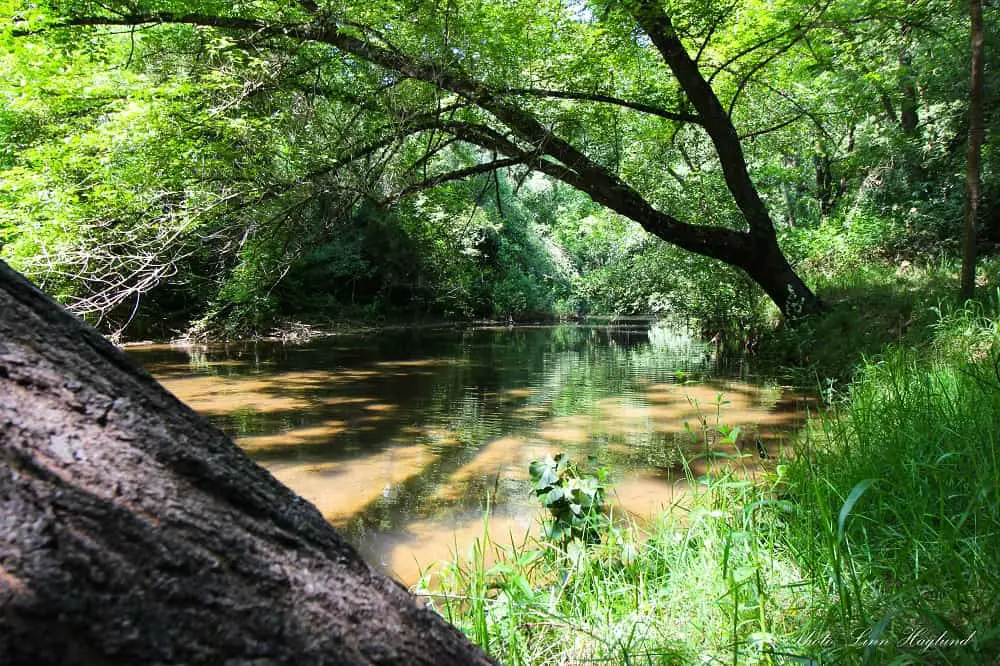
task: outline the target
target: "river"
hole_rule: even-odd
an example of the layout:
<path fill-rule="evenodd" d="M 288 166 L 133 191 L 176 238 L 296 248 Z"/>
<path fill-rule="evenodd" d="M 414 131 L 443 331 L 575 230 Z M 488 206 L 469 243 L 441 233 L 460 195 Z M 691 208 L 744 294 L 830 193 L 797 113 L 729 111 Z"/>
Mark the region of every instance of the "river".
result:
<path fill-rule="evenodd" d="M 234 438 L 254 460 L 315 505 L 373 563 L 408 585 L 417 581 L 421 571 L 457 552 L 463 555 L 483 529 L 483 516 L 489 502 L 491 538 L 499 543 L 522 540 L 528 531 L 538 532 L 539 509 L 530 492 L 529 461 L 565 450 L 580 463 L 593 456 L 609 469 L 616 512 L 642 520 L 682 499 L 691 488 L 685 477 L 718 472 L 717 466 L 739 452 L 750 475 L 772 464 L 804 421 L 808 399 L 784 387 L 756 383 L 717 371 L 713 349 L 674 325 L 640 322 L 505 328 L 419 329 L 317 339 L 305 344 L 255 343 L 176 347 L 159 344 L 127 350 L 174 394 Z M 719 435 L 699 436 L 717 423 L 743 428 L 737 447 L 718 443 Z"/>

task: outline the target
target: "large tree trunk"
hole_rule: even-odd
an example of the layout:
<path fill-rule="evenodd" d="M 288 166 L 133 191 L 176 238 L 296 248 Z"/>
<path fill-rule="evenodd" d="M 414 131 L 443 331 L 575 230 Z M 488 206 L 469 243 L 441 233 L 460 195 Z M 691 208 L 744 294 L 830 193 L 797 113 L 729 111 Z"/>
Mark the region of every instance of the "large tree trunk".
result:
<path fill-rule="evenodd" d="M 901 33 L 904 43 L 899 54 L 900 88 L 901 95 L 900 110 L 900 126 L 905 136 L 912 138 L 917 136 L 919 127 L 917 83 L 913 68 L 911 48 L 912 26 L 904 25 L 901 29 Z"/>
<path fill-rule="evenodd" d="M 0 664 L 423 664 L 488 664 L 483 653 L 434 613 L 421 607 L 405 590 L 364 563 L 315 508 L 288 490 L 241 452 L 231 440 L 176 399 L 93 330 L 82 324 L 0 261 Z"/>
<path fill-rule="evenodd" d="M 652 0 L 634 0 L 628 9 L 660 53 L 701 118 L 702 125 L 714 144 L 727 186 L 750 229 L 736 253 L 710 255 L 742 268 L 769 296 L 787 318 L 794 319 L 823 311 L 826 307 L 795 272 L 780 249 L 772 219 L 751 178 L 738 134 L 729 114 L 723 106 L 710 83 L 702 74 L 697 63 L 687 52 L 669 16 L 660 4 Z"/>
<path fill-rule="evenodd" d="M 805 315 L 815 314 L 823 311 L 825 305 L 819 301 L 795 271 L 781 250 L 775 238 L 762 237 L 757 240 L 753 247 L 748 249 L 741 261 L 740 266 L 766 293 L 788 319 L 794 320 Z"/>

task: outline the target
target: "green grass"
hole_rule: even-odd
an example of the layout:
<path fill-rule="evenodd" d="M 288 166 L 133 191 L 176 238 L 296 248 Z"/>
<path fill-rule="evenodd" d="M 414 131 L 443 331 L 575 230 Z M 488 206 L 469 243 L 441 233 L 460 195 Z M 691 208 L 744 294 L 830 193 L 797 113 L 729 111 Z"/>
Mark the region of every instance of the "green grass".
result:
<path fill-rule="evenodd" d="M 812 280 L 817 293 L 829 307 L 828 313 L 811 317 L 793 327 L 781 327 L 762 336 L 760 354 L 760 366 L 782 369 L 779 375 L 812 386 L 831 378 L 840 384 L 847 383 L 862 359 L 882 352 L 889 343 L 914 345 L 926 342 L 932 324 L 936 319 L 935 308 L 952 306 L 957 288 L 957 267 L 945 264 L 901 269 L 888 264 L 868 264 L 830 277 L 818 276 Z"/>
<path fill-rule="evenodd" d="M 564 550 L 541 540 L 506 546 L 482 540 L 473 547 L 473 556 L 451 563 L 441 575 L 440 585 L 429 596 L 435 608 L 506 664 L 558 664 L 596 662 L 627 664 L 678 664 L 698 662 L 705 655 L 730 663 L 737 642 L 739 659 L 756 663 L 768 643 L 795 631 L 795 614 L 786 611 L 793 605 L 798 572 L 772 553 L 780 545 L 767 537 L 778 537 L 782 510 L 775 502 L 742 506 L 740 502 L 757 498 L 755 491 L 745 483 L 731 478 L 719 481 L 692 506 L 666 514 L 648 530 L 632 525 L 609 528 L 602 545 L 586 546 L 575 543 Z M 487 566 L 482 554 L 486 548 L 498 552 L 497 564 Z"/>
<path fill-rule="evenodd" d="M 541 540 L 506 546 L 480 539 L 471 556 L 448 564 L 430 598 L 430 604 L 505 664 L 792 664 L 980 664 L 1000 661 L 1000 373 L 1000 328 L 995 310 L 972 305 L 940 316 L 918 349 L 898 345 L 861 367 L 847 391 L 802 434 L 795 457 L 781 462 L 767 480 L 753 485 L 732 473 L 694 482 L 700 492 L 644 528 L 618 521 L 608 528 L 601 544 L 561 548 Z M 926 645 L 941 638 L 961 645 Z M 491 549 L 497 552 L 496 565 L 484 555 Z"/>
<path fill-rule="evenodd" d="M 811 386 L 824 385 L 830 380 L 841 386 L 847 384 L 864 360 L 879 356 L 890 346 L 921 347 L 929 344 L 937 333 L 941 311 L 960 310 L 962 306 L 957 297 L 960 266 L 956 260 L 942 259 L 925 263 L 871 261 L 824 269 L 806 266 L 803 271 L 806 279 L 828 306 L 829 312 L 810 317 L 793 327 L 779 327 L 761 334 L 756 365 L 795 383 Z M 978 276 L 982 298 L 990 298 L 1000 284 L 1000 259 L 985 258 L 979 262 Z"/>

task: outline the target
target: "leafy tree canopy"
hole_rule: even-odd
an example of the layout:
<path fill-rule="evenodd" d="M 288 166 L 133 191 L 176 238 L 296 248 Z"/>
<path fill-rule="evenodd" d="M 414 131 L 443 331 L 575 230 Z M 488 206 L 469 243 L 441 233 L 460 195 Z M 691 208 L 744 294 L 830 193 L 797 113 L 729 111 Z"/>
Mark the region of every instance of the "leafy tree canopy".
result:
<path fill-rule="evenodd" d="M 537 173 L 563 183 L 673 245 L 725 262 L 758 284 L 789 315 L 818 305 L 780 251 L 776 227 L 824 219 L 838 203 L 874 190 L 894 197 L 946 201 L 963 118 L 962 15 L 947 3 L 843 0 L 711 3 L 687 0 L 604 2 L 452 0 L 433 2 L 31 2 L 4 0 L 2 11 L 13 18 L 3 40 L 4 111 L 0 114 L 4 253 L 86 314 L 125 316 L 160 291 L 158 309 L 182 308 L 193 293 L 222 307 L 264 308 L 296 262 L 332 240 L 336 249 L 324 257 L 357 279 L 380 251 L 421 256 L 420 280 L 437 284 L 435 291 L 470 294 L 477 276 L 521 273 L 524 286 L 556 273 L 560 252 L 550 253 L 556 199 L 539 196 Z M 362 243 L 360 211 L 392 211 L 410 250 Z M 527 247 L 508 234 L 489 240 L 514 217 L 541 253 L 518 269 L 509 249 Z M 574 270 L 566 269 L 556 297 L 569 298 Z M 944 225 L 950 209 L 920 210 Z"/>

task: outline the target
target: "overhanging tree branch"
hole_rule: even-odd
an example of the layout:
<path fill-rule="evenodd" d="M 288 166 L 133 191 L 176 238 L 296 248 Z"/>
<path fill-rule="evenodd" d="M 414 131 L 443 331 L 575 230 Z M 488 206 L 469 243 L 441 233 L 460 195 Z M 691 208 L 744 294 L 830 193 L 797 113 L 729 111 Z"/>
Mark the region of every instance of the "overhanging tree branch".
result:
<path fill-rule="evenodd" d="M 684 121 L 696 122 L 705 128 L 715 147 L 728 186 L 750 232 L 683 222 L 653 206 L 646 198 L 613 172 L 558 135 L 531 110 L 516 103 L 501 89 L 492 88 L 470 76 L 457 65 L 399 51 L 365 37 L 366 31 L 344 30 L 343 23 L 322 13 L 305 22 L 274 23 L 255 18 L 221 17 L 160 12 L 120 17 L 73 17 L 62 26 L 131 25 L 172 22 L 226 29 L 250 30 L 273 39 L 318 42 L 373 65 L 451 93 L 493 116 L 491 123 L 505 127 L 508 136 L 486 126 L 454 127 L 451 134 L 506 155 L 506 159 L 494 161 L 504 164 L 522 163 L 559 179 L 589 195 L 595 201 L 636 222 L 651 233 L 679 247 L 743 268 L 760 284 L 787 315 L 820 309 L 819 302 L 793 271 L 778 246 L 771 219 L 750 178 L 736 129 L 711 87 L 684 48 L 669 18 L 655 0 L 627 0 L 627 8 L 664 58 L 698 115 L 694 119 L 684 116 Z M 498 168 L 495 163 L 468 168 L 479 171 Z"/>
<path fill-rule="evenodd" d="M 277 24 L 254 18 L 232 17 L 191 13 L 182 14 L 167 12 L 156 12 L 139 14 L 127 14 L 112 16 L 81 16 L 68 18 L 58 23 L 51 24 L 42 30 L 26 30 L 16 29 L 11 33 L 17 38 L 55 29 L 71 27 L 126 26 L 134 26 L 150 24 L 177 24 L 251 31 L 277 31 L 288 35 L 294 29 L 308 24 Z"/>
<path fill-rule="evenodd" d="M 467 178 L 476 175 L 494 172 L 501 169 L 522 164 L 528 164 L 535 155 L 531 154 L 517 156 L 478 164 L 468 167 L 435 175 L 425 180 L 405 187 L 394 198 L 401 198 L 423 190 L 430 189 L 443 183 Z"/>
<path fill-rule="evenodd" d="M 321 42 L 377 65 L 454 93 L 492 114 L 524 141 L 544 148 L 542 152 L 554 158 L 580 177 L 572 184 L 610 208 L 638 222 L 652 233 L 685 249 L 732 262 L 738 254 L 729 237 L 717 242 L 705 230 L 714 228 L 688 224 L 654 208 L 636 191 L 614 174 L 592 160 L 568 142 L 555 135 L 529 112 L 507 101 L 497 92 L 447 66 L 422 60 L 361 39 L 340 29 L 339 23 L 319 21 L 270 25 L 264 20 L 162 12 L 137 15 L 106 17 L 73 17 L 55 27 L 119 25 L 138 25 L 152 23 L 176 23 L 230 29 L 252 30 L 274 36 Z"/>
<path fill-rule="evenodd" d="M 669 111 L 650 104 L 626 100 L 602 93 L 591 93 L 531 88 L 510 88 L 497 90 L 498 93 L 503 94 L 572 100 L 577 101 L 588 101 L 613 105 L 631 109 L 643 113 L 656 116 L 677 122 L 701 124 L 700 118 L 694 114 Z"/>

